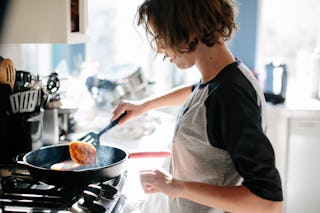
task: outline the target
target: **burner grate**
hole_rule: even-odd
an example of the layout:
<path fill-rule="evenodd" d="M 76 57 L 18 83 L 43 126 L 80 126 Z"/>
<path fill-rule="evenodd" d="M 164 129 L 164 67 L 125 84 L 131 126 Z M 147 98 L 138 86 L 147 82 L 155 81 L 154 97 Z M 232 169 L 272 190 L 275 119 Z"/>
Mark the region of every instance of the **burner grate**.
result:
<path fill-rule="evenodd" d="M 111 212 L 115 213 L 122 212 L 125 205 L 126 198 L 120 192 L 126 179 L 127 174 L 126 172 L 116 178 L 103 182 L 92 184 L 82 188 L 76 187 L 66 187 L 50 185 L 37 181 L 31 177 L 29 173 L 26 169 L 13 166 L 4 167 L 0 165 L 0 172 L 1 176 L 0 183 L 0 212 L 72 212 L 88 212 L 90 208 L 94 208 L 98 210 L 97 212 Z M 95 200 L 91 201 L 92 198 L 90 196 L 94 197 Z M 83 205 L 84 200 L 87 202 Z M 89 196 L 86 194 L 94 194 Z"/>

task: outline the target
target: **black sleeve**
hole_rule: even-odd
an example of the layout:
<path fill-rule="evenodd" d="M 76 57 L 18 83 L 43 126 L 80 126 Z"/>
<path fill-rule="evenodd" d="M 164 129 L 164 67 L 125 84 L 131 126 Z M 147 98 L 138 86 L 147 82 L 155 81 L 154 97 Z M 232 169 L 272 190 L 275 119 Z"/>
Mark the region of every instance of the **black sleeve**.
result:
<path fill-rule="evenodd" d="M 243 179 L 243 185 L 247 186 L 254 194 L 265 199 L 279 201 L 283 201 L 281 182 L 279 174 L 275 166 L 275 161 L 274 152 L 271 143 L 263 132 L 261 125 L 261 112 L 257 103 L 256 94 L 253 88 L 250 89 L 232 85 L 221 88 L 208 98 L 206 103 L 207 107 L 208 125 L 208 135 L 212 144 L 228 151 L 230 154 L 237 171 Z"/>

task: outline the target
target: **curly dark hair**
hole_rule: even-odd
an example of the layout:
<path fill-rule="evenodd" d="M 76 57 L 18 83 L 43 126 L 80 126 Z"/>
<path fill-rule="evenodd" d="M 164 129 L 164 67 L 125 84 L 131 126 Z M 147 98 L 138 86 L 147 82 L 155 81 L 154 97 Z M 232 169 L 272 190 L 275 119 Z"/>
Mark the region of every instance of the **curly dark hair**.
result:
<path fill-rule="evenodd" d="M 238 7 L 237 3 L 233 0 L 145 0 L 143 4 L 138 9 L 136 19 L 137 17 L 137 24 L 142 25 L 145 29 L 151 45 L 156 40 L 161 37 L 167 46 L 177 53 L 184 53 L 194 51 L 200 41 L 209 47 L 215 44 L 221 35 L 226 40 L 230 39 L 233 32 L 238 29 L 235 19 Z M 150 25 L 152 22 L 152 29 Z"/>

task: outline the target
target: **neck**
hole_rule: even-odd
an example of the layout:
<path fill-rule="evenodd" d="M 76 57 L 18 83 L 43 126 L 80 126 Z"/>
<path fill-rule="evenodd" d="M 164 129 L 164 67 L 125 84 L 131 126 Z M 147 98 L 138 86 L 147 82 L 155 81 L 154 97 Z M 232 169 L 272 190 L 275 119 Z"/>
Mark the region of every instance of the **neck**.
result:
<path fill-rule="evenodd" d="M 197 67 L 200 71 L 202 76 L 202 82 L 204 83 L 209 81 L 215 77 L 223 68 L 230 64 L 234 62 L 235 60 L 234 56 L 231 53 L 223 40 L 218 41 L 215 45 L 211 47 L 207 47 L 206 45 L 200 42 L 196 50 L 196 63 L 195 63 Z"/>

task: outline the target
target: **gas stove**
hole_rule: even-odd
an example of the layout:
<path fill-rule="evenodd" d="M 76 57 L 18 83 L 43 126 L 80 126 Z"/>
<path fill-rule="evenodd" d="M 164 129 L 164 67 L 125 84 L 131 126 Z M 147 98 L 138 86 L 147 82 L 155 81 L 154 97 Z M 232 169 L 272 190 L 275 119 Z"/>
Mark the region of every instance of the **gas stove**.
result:
<path fill-rule="evenodd" d="M 27 170 L 16 165 L 0 165 L 0 212 L 92 212 L 123 213 L 126 205 L 126 197 L 121 192 L 122 189 L 127 176 L 127 170 L 119 176 L 110 180 L 96 183 L 83 187 L 65 187 L 50 185 L 37 181 L 32 178 Z"/>

